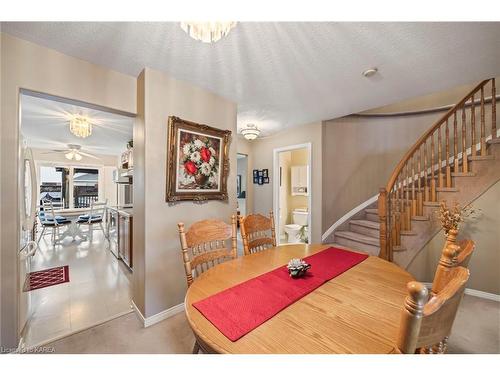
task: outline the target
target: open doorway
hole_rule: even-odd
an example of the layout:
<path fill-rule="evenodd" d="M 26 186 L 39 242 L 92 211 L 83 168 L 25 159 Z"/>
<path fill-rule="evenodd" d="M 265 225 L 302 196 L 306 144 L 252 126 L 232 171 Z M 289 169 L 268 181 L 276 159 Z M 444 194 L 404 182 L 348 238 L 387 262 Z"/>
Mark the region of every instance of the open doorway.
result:
<path fill-rule="evenodd" d="M 237 201 L 237 216 L 245 216 L 248 214 L 247 209 L 248 206 L 247 201 L 247 189 L 248 183 L 247 179 L 248 175 L 248 155 L 239 153 L 237 155 L 237 177 L 236 185 Z M 243 245 L 241 236 L 239 228 L 239 220 L 238 222 L 238 234 L 237 238 L 238 250 L 242 255 L 243 249 Z"/>
<path fill-rule="evenodd" d="M 91 327 L 131 311 L 133 259 L 131 245 L 133 213 L 132 191 L 133 181 L 133 133 L 134 115 L 68 99 L 22 89 L 20 96 L 20 154 L 23 158 L 21 175 L 24 180 L 19 206 L 23 208 L 19 249 L 20 270 L 19 287 L 20 312 L 19 329 L 22 345 L 27 348 L 34 347 Z"/>
<path fill-rule="evenodd" d="M 307 143 L 274 149 L 274 159 L 273 166 L 274 170 L 273 197 L 273 206 L 276 224 L 277 244 L 296 243 L 310 243 L 311 223 L 312 194 L 311 193 L 311 143 Z"/>

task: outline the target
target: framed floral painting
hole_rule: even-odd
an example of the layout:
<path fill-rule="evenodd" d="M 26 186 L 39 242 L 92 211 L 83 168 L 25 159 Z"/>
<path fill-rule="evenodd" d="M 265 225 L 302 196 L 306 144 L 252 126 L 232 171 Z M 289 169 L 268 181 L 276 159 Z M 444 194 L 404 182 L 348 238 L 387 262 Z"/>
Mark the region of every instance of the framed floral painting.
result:
<path fill-rule="evenodd" d="M 222 130 L 212 127 L 184 120 L 170 115 L 169 120 L 168 142 L 169 148 L 167 160 L 167 185 L 166 198 L 167 202 L 186 200 L 200 201 L 212 199 L 217 200 L 227 200 L 227 180 L 229 172 L 229 146 L 231 131 L 227 130 Z"/>

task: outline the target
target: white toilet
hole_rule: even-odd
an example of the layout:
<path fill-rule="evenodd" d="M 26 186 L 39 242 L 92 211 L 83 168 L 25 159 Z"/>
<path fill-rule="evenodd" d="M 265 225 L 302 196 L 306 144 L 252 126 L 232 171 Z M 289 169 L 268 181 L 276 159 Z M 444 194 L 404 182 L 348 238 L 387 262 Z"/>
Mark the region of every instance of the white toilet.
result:
<path fill-rule="evenodd" d="M 288 224 L 284 226 L 284 229 L 287 234 L 288 239 L 288 243 L 297 243 L 301 242 L 300 233 L 302 227 L 308 225 L 308 212 L 307 208 L 299 208 L 293 210 L 292 214 L 292 218 L 293 224 Z"/>

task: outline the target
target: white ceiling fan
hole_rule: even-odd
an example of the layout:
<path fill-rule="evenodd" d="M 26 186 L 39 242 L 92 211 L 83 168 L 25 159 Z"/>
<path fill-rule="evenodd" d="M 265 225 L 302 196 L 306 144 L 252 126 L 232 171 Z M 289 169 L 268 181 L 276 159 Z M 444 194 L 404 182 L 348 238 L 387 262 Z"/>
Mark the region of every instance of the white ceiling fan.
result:
<path fill-rule="evenodd" d="M 52 153 L 64 153 L 66 159 L 71 160 L 75 159 L 74 160 L 78 161 L 82 160 L 83 156 L 96 159 L 100 159 L 98 157 L 92 154 L 85 152 L 81 151 L 81 147 L 80 145 L 72 144 L 68 144 L 66 149 L 52 150 L 48 152 L 45 152 L 45 154 Z"/>

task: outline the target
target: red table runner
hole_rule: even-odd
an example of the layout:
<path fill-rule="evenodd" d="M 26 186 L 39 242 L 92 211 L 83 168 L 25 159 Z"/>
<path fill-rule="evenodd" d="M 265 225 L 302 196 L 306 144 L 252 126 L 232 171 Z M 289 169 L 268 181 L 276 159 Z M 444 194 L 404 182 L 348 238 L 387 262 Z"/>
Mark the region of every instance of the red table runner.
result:
<path fill-rule="evenodd" d="M 293 303 L 311 292 L 326 282 L 339 275 L 366 259 L 367 255 L 331 247 L 322 251 L 307 257 L 303 259 L 312 266 L 303 278 L 294 279 L 289 276 L 286 265 L 229 288 L 193 304 L 215 327 L 231 341 L 235 341 L 254 329 Z"/>

